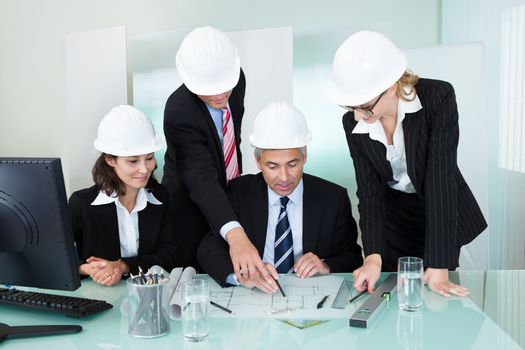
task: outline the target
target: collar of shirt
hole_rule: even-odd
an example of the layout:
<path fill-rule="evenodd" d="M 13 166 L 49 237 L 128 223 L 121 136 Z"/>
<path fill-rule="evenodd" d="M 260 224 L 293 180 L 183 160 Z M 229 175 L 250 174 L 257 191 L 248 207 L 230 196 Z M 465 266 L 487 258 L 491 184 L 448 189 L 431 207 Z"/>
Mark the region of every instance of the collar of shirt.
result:
<path fill-rule="evenodd" d="M 353 129 L 352 133 L 357 134 L 362 134 L 369 133 L 371 138 L 380 141 L 379 138 L 385 138 L 384 130 L 379 120 L 378 120 L 371 124 L 367 123 L 361 119 Z M 401 124 L 404 118 L 406 113 L 414 113 L 421 109 L 422 107 L 421 103 L 418 96 L 416 95 L 413 101 L 406 101 L 399 97 L 398 108 L 398 116 L 397 125 Z"/>
<path fill-rule="evenodd" d="M 142 188 L 138 191 L 137 198 L 135 207 L 132 211 L 138 211 L 143 210 L 146 206 L 148 201 L 149 202 L 154 205 L 162 205 L 163 203 L 158 200 L 152 193 L 148 191 Z M 107 204 L 114 203 L 121 206 L 121 204 L 115 191 L 109 197 L 104 191 L 100 191 L 96 198 L 90 205 L 103 205 Z"/>
<path fill-rule="evenodd" d="M 404 119 L 406 113 L 414 113 L 421 109 L 422 107 L 421 103 L 417 95 L 416 95 L 413 101 L 406 101 L 399 97 L 397 116 L 397 124 L 393 139 L 396 150 L 400 154 L 404 152 L 404 140 L 402 140 L 403 135 L 402 130 L 402 122 Z M 360 120 L 354 128 L 352 132 L 354 134 L 364 134 L 368 133 L 370 138 L 384 144 L 388 148 L 385 131 L 380 121 L 378 120 L 370 124 Z"/>
<path fill-rule="evenodd" d="M 300 182 L 291 194 L 287 196 L 292 204 L 297 205 L 302 202 L 303 194 L 303 179 L 301 178 Z M 266 187 L 268 188 L 268 201 L 269 207 L 274 206 L 280 206 L 280 199 L 282 196 L 273 191 L 270 187 Z"/>

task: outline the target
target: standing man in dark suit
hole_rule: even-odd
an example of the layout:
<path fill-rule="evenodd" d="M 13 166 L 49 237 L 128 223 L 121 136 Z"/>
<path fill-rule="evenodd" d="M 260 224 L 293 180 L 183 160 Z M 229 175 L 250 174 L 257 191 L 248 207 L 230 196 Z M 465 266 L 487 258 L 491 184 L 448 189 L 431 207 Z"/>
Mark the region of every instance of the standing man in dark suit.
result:
<path fill-rule="evenodd" d="M 470 242 L 486 228 L 487 224 L 475 199 L 457 166 L 457 149 L 459 137 L 458 114 L 454 90 L 448 82 L 420 78 L 407 70 L 406 55 L 381 33 L 362 31 L 352 35 L 339 47 L 334 58 L 330 93 L 335 102 L 349 111 L 343 117 L 343 123 L 356 174 L 358 189 L 360 220 L 365 256 L 364 266 L 354 272 L 355 288 L 372 291 L 381 271 L 396 271 L 398 257 L 415 256 L 423 258 L 426 269 L 424 279 L 432 290 L 444 296 L 468 294 L 468 289 L 448 281 L 448 270 L 457 268 L 461 246 Z"/>
<path fill-rule="evenodd" d="M 261 172 L 256 175 L 245 175 L 231 182 L 228 193 L 230 201 L 236 214 L 272 275 L 294 272 L 301 278 L 333 272 L 350 272 L 362 264 L 361 248 L 357 243 L 357 228 L 351 214 L 350 202 L 345 188 L 314 176 L 303 174 L 303 167 L 307 159 L 306 146 L 312 137 L 303 115 L 295 108 L 283 102 L 275 102 L 270 104 L 256 116 L 250 140 L 255 149 L 255 158 Z M 228 254 L 228 245 L 214 232 L 210 232 L 201 243 L 198 254 L 199 263 L 222 286 L 239 284 L 234 278 L 232 262 Z M 266 292 L 276 292 L 275 288 L 253 273 L 250 278 L 240 283 L 248 288 L 256 287 Z"/>
<path fill-rule="evenodd" d="M 212 27 L 199 27 L 188 34 L 182 42 L 176 57 L 176 66 L 183 83 L 169 98 L 165 107 L 164 128 L 167 144 L 165 160 L 163 183 L 168 189 L 173 209 L 172 224 L 178 247 L 176 262 L 179 266 L 197 266 L 196 252 L 201 239 L 211 229 L 220 234 L 230 245 L 230 252 L 240 278 L 241 268 L 248 276 L 248 271 L 265 270 L 256 250 L 246 237 L 227 198 L 226 192 L 228 181 L 239 176 L 242 171 L 240 144 L 241 124 L 244 111 L 245 78 L 240 66 L 240 59 L 236 48 L 224 33 Z M 273 282 L 268 274 L 269 283 Z"/>

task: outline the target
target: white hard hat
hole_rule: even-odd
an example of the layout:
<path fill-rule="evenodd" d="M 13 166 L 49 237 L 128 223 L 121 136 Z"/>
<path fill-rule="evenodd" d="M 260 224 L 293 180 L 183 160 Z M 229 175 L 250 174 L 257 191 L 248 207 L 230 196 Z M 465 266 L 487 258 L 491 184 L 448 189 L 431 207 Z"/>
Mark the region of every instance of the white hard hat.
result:
<path fill-rule="evenodd" d="M 197 27 L 184 38 L 176 55 L 176 67 L 181 79 L 190 91 L 198 95 L 203 95 L 208 96 L 221 94 L 232 89 L 237 85 L 240 74 L 240 59 L 236 48 L 227 36 L 221 31 L 212 27 Z"/>
<path fill-rule="evenodd" d="M 262 149 L 282 149 L 297 148 L 305 146 L 310 142 L 312 136 L 304 116 L 299 110 L 285 102 L 277 101 L 269 104 L 257 114 L 254 120 L 252 132 L 249 139 L 252 146 Z"/>
<path fill-rule="evenodd" d="M 134 156 L 152 153 L 161 149 L 162 145 L 162 141 L 156 136 L 153 125 L 143 112 L 132 106 L 126 105 L 122 105 L 112 109 L 101 121 L 98 127 L 97 138 L 93 143 L 96 150 L 105 153 L 117 156 Z"/>
<path fill-rule="evenodd" d="M 350 106 L 359 106 L 373 99 L 399 80 L 407 68 L 407 62 L 405 54 L 400 50 L 386 37 L 380 33 L 368 31 L 360 31 L 348 37 L 336 51 L 333 62 L 331 78 L 328 85 L 328 95 L 337 105 Z"/>

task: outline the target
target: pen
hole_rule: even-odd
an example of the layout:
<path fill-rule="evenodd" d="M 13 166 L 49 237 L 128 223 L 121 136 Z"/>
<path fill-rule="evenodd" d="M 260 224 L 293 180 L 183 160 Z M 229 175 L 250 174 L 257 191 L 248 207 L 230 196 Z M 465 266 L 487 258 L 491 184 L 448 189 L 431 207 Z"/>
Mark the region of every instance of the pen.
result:
<path fill-rule="evenodd" d="M 357 295 L 353 297 L 349 300 L 349 303 L 351 303 L 358 299 L 360 297 L 367 292 L 367 289 L 365 289 L 365 290 L 361 292 Z"/>
<path fill-rule="evenodd" d="M 322 308 L 324 303 L 327 299 L 329 296 L 330 295 L 325 295 L 317 305 L 317 309 L 318 309 Z"/>
<path fill-rule="evenodd" d="M 134 275 L 130 273 L 130 276 L 134 284 L 141 285 L 143 285 L 143 282 L 141 278 L 139 277 L 141 276 L 132 276 Z"/>
<path fill-rule="evenodd" d="M 228 313 L 233 314 L 233 312 L 229 309 L 219 304 L 215 303 L 215 302 L 210 300 L 210 304 Z"/>
<path fill-rule="evenodd" d="M 274 280 L 276 283 L 283 297 L 286 298 L 286 295 L 285 295 L 284 291 L 281 286 L 277 279 L 274 279 Z"/>
<path fill-rule="evenodd" d="M 139 272 L 139 276 L 142 281 L 142 284 L 146 284 L 147 281 L 144 275 L 143 271 L 140 266 L 138 268 Z"/>

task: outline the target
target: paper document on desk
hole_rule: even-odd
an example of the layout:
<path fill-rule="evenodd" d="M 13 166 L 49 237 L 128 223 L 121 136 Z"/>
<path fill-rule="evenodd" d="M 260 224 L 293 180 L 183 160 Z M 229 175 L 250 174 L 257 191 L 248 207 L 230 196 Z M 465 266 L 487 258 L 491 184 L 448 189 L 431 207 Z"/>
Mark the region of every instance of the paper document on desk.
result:
<path fill-rule="evenodd" d="M 241 286 L 237 287 L 222 288 L 214 281 L 210 280 L 211 300 L 233 311 L 237 317 L 263 317 L 290 318 L 306 318 L 310 317 L 323 318 L 348 317 L 348 312 L 344 309 L 334 309 L 330 307 L 344 279 L 340 276 L 330 275 L 318 276 L 302 279 L 292 275 L 280 275 L 279 281 L 286 295 L 285 299 L 280 292 L 267 294 L 257 289 L 248 289 Z M 233 317 L 218 309 L 210 308 L 211 317 Z M 329 296 L 322 308 L 317 309 L 317 305 L 325 295 Z"/>
<path fill-rule="evenodd" d="M 193 279 L 196 274 L 196 270 L 192 267 L 187 267 L 183 269 L 182 267 L 178 267 L 173 269 L 170 274 L 170 279 L 168 283 L 169 293 L 168 295 L 172 295 L 169 303 L 170 317 L 173 320 L 180 320 L 181 318 L 182 293 L 181 288 L 183 282 L 188 281 Z"/>

